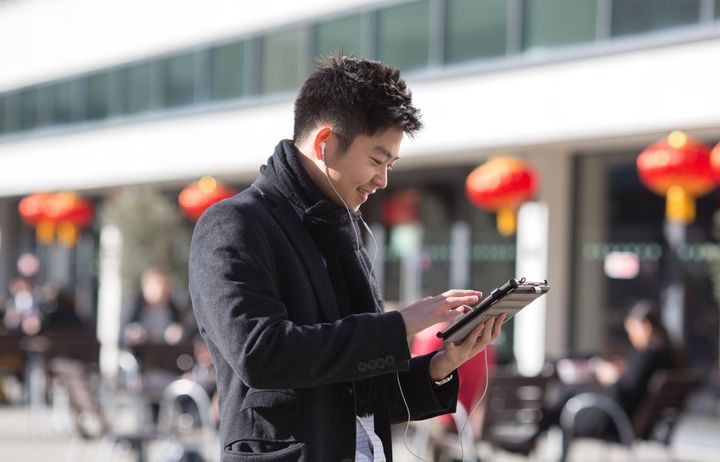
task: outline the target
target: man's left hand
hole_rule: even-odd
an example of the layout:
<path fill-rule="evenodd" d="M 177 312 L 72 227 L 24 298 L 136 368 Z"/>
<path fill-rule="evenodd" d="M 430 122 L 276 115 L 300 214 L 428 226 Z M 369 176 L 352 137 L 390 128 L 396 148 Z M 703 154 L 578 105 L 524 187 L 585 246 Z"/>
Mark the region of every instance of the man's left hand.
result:
<path fill-rule="evenodd" d="M 501 314 L 500 316 L 489 319 L 475 328 L 461 343 L 449 342 L 445 342 L 436 355 L 431 359 L 429 367 L 429 372 L 432 379 L 437 381 L 446 377 L 461 365 L 479 353 L 500 335 L 502 326 L 505 319 L 505 314 Z"/>

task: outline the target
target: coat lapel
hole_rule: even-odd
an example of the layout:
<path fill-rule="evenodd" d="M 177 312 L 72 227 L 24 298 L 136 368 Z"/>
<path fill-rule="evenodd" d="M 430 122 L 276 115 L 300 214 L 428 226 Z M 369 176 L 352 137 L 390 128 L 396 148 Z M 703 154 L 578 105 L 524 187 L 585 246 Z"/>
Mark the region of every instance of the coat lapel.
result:
<path fill-rule="evenodd" d="M 269 210 L 285 231 L 292 244 L 300 256 L 312 285 L 316 297 L 319 301 L 321 309 L 328 321 L 332 322 L 340 318 L 339 310 L 332 285 L 320 252 L 300 218 L 286 199 L 278 193 L 272 187 L 256 182 L 253 186 L 270 204 Z"/>

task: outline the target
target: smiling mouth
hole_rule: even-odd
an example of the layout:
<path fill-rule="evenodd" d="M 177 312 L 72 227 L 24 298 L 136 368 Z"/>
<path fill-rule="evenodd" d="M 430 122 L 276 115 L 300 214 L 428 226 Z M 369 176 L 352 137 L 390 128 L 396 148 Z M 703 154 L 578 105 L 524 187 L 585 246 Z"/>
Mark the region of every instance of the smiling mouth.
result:
<path fill-rule="evenodd" d="M 362 195 L 364 200 L 366 200 L 370 197 L 369 196 L 373 194 L 375 192 L 371 192 L 358 188 L 358 190 L 361 194 Z"/>

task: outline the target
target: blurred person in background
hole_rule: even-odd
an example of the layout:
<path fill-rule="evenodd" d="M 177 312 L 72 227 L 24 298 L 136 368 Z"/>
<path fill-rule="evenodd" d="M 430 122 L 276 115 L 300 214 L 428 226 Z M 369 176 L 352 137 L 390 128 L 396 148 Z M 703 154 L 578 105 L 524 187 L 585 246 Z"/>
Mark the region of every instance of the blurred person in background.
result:
<path fill-rule="evenodd" d="M 131 346 L 145 343 L 160 344 L 177 344 L 183 338 L 183 328 L 179 309 L 172 298 L 170 277 L 163 271 L 157 268 L 148 268 L 143 273 L 141 279 L 141 290 L 134 302 L 129 320 L 123 330 L 123 340 L 125 344 Z"/>
<path fill-rule="evenodd" d="M 167 272 L 157 267 L 149 267 L 141 274 L 140 289 L 131 308 L 129 320 L 122 330 L 122 343 L 131 350 L 138 360 L 141 372 L 143 388 L 150 398 L 153 421 L 157 421 L 159 414 L 159 397 L 164 389 L 180 375 L 177 364 L 177 359 L 182 353 L 175 351 L 173 346 L 180 344 L 184 336 L 184 329 L 181 319 L 181 312 L 172 297 L 171 280 Z"/>
<path fill-rule="evenodd" d="M 281 140 L 254 185 L 236 196 L 213 205 L 201 217 L 194 230 L 190 254 L 190 292 L 197 322 L 216 365 L 221 414 L 220 435 L 224 462 L 244 460 L 333 462 L 392 460 L 390 423 L 423 419 L 454 411 L 459 383 L 457 368 L 484 349 L 500 332 L 503 318 L 492 319 L 475 329 L 461 344 L 450 343 L 427 355 L 411 358 L 407 339 L 429 326 L 455 318 L 479 298 L 481 292 L 455 289 L 420 301 L 399 311 L 385 312 L 382 297 L 372 271 L 372 260 L 362 245 L 359 208 L 375 190 L 387 187 L 388 172 L 396 162 L 404 134 L 413 135 L 421 126 L 418 110 L 412 106 L 411 95 L 398 71 L 377 62 L 337 55 L 321 61 L 303 85 L 295 102 L 294 140 Z"/>
<path fill-rule="evenodd" d="M 593 381 L 588 384 L 572 385 L 561 389 L 558 397 L 547 414 L 549 425 L 557 424 L 563 406 L 574 395 L 588 391 L 602 392 L 617 402 L 631 421 L 654 373 L 660 370 L 679 368 L 683 365 L 682 355 L 673 345 L 666 329 L 663 324 L 659 307 L 652 300 L 640 300 L 634 304 L 625 319 L 624 327 L 633 349 L 625 358 L 616 358 L 611 360 L 595 357 L 588 362 L 593 375 Z M 581 414 L 575 427 L 576 435 L 609 439 L 617 439 L 617 433 L 606 414 L 599 411 Z"/>
<path fill-rule="evenodd" d="M 5 301 L 3 308 L 3 325 L 9 330 L 19 331 L 26 335 L 35 335 L 42 329 L 43 313 L 40 305 L 41 295 L 35 282 L 40 269 L 39 259 L 33 254 L 28 251 L 20 255 L 16 263 L 16 267 L 18 275 L 12 279 L 9 285 L 10 298 Z"/>
<path fill-rule="evenodd" d="M 3 321 L 4 326 L 9 330 L 16 330 L 21 332 L 26 335 L 35 335 L 42 329 L 43 313 L 40 307 L 39 298 L 33 282 L 30 278 L 22 276 L 17 276 L 10 283 L 10 298 L 5 302 Z"/>
<path fill-rule="evenodd" d="M 78 315 L 76 309 L 76 302 L 73 287 L 59 287 L 54 284 L 47 284 L 42 289 L 42 297 L 41 308 L 44 314 L 45 318 L 43 325 L 43 329 L 64 329 L 89 330 L 90 326 L 85 323 Z"/>

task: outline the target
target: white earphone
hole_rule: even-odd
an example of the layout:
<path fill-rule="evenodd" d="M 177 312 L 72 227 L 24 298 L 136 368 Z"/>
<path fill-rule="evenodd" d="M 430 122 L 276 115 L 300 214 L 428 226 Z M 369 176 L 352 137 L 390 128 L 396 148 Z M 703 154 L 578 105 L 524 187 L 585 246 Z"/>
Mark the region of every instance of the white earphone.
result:
<path fill-rule="evenodd" d="M 321 152 L 323 163 L 325 160 L 325 151 L 326 143 L 324 142 L 322 142 L 320 146 L 321 146 Z"/>

